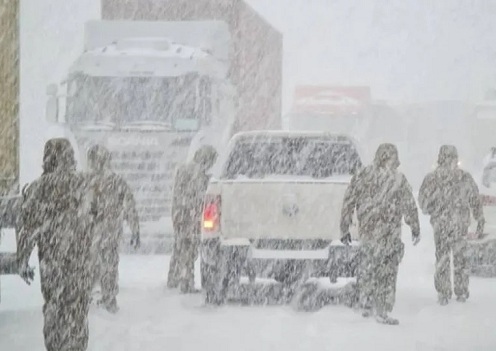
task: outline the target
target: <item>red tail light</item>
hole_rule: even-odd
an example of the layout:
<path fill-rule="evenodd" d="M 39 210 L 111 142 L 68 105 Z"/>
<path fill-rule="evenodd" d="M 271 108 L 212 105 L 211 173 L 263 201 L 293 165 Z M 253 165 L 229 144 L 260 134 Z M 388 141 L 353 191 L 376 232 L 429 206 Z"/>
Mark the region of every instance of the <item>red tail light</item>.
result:
<path fill-rule="evenodd" d="M 208 194 L 205 198 L 203 214 L 202 227 L 203 233 L 215 233 L 220 231 L 221 206 L 221 198 L 219 195 L 213 196 Z"/>
<path fill-rule="evenodd" d="M 481 199 L 483 207 L 484 206 L 496 206 L 496 197 L 494 196 L 485 195 L 481 195 Z"/>

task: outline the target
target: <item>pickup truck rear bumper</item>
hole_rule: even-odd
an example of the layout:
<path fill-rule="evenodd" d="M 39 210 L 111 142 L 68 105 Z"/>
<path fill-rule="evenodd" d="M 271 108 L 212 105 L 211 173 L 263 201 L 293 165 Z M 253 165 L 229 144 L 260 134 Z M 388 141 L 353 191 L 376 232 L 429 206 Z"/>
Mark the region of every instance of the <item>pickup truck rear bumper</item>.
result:
<path fill-rule="evenodd" d="M 312 250 L 267 250 L 254 248 L 248 241 L 240 239 L 226 241 L 216 238 L 204 240 L 202 244 L 201 254 L 203 263 L 214 267 L 223 261 L 229 265 L 235 265 L 241 267 L 241 275 L 247 275 L 254 274 L 258 277 L 269 278 L 276 278 L 289 272 L 305 272 L 306 275 L 314 277 L 329 277 L 333 282 L 339 277 L 356 277 L 358 262 L 359 246 L 355 243 L 350 246 L 334 243 L 322 249 Z"/>

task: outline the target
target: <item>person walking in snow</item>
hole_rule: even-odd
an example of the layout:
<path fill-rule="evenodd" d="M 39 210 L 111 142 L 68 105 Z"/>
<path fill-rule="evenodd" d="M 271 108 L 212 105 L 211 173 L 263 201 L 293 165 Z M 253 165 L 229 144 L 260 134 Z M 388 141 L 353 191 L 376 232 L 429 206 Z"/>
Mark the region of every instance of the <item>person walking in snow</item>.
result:
<path fill-rule="evenodd" d="M 45 346 L 48 351 L 83 351 L 87 349 L 88 339 L 88 316 L 90 301 L 92 275 L 90 261 L 90 254 L 92 238 L 89 228 L 91 220 L 91 196 L 87 191 L 87 179 L 77 171 L 73 148 L 67 139 L 52 139 L 46 142 L 43 161 L 43 174 L 23 191 L 23 199 L 21 207 L 21 224 L 18 242 L 18 261 L 22 277 L 29 280 L 28 262 L 34 246 L 38 246 L 40 270 L 41 289 L 44 301 L 43 309 Z"/>
<path fill-rule="evenodd" d="M 185 164 L 179 167 L 176 173 L 173 190 L 172 211 L 172 216 L 175 238 L 173 252 L 170 263 L 167 285 L 170 289 L 179 286 L 182 293 L 194 292 L 194 264 L 198 256 L 198 249 L 200 241 L 201 225 L 201 217 L 203 210 L 203 199 L 205 195 L 210 178 L 207 173 L 214 164 L 217 158 L 217 152 L 212 146 L 203 146 L 194 154 L 193 161 Z"/>
<path fill-rule="evenodd" d="M 451 275 L 451 254 L 453 254 L 454 276 L 454 291 L 458 301 L 463 302 L 469 297 L 469 279 L 466 254 L 468 229 L 470 222 L 470 211 L 478 223 L 477 234 L 482 235 L 485 223 L 482 205 L 477 185 L 471 175 L 458 167 L 458 153 L 456 147 L 449 145 L 445 145 L 440 148 L 438 159 L 438 167 L 424 178 L 419 193 L 419 205 L 424 214 L 430 215 L 430 221 L 433 227 L 436 253 L 435 287 L 438 293 L 438 300 L 441 305 L 446 305 L 452 296 Z"/>
<path fill-rule="evenodd" d="M 411 188 L 405 176 L 397 170 L 400 164 L 396 147 L 391 144 L 381 144 L 377 150 L 373 164 L 359 171 L 352 179 L 345 193 L 342 210 L 341 223 L 342 241 L 348 246 L 351 242 L 350 228 L 355 210 L 359 221 L 360 259 L 357 277 L 357 285 L 359 292 L 359 303 L 365 318 L 375 313 L 377 322 L 389 324 L 399 324 L 398 320 L 388 316 L 394 305 L 398 268 L 404 253 L 404 245 L 401 239 L 401 231 L 402 217 L 411 228 L 413 241 L 416 245 L 420 239 L 420 229 L 417 209 Z"/>
<path fill-rule="evenodd" d="M 118 283 L 119 245 L 123 232 L 123 224 L 126 220 L 132 231 L 131 245 L 138 249 L 140 242 L 139 219 L 136 209 L 134 197 L 129 187 L 123 178 L 113 172 L 110 165 L 111 155 L 107 149 L 96 144 L 88 150 L 88 163 L 90 171 L 91 187 L 94 197 L 92 212 L 94 216 L 93 230 L 94 234 L 94 261 L 95 282 L 100 281 L 102 297 L 98 304 L 103 306 L 108 312 L 114 313 L 118 311 L 117 296 L 119 290 Z"/>

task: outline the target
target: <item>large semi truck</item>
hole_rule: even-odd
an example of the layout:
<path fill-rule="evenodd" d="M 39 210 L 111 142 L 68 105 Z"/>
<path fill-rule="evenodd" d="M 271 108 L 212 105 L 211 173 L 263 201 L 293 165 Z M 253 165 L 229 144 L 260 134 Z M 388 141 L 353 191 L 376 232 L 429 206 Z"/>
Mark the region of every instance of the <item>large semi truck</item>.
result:
<path fill-rule="evenodd" d="M 228 78 L 235 87 L 237 92 L 237 109 L 233 133 L 261 129 L 281 129 L 283 40 L 282 34 L 248 4 L 243 0 L 102 0 L 102 20 L 164 21 L 195 21 L 214 20 L 221 21 L 227 24 L 231 36 Z"/>
<path fill-rule="evenodd" d="M 221 150 L 235 132 L 243 130 L 280 128 L 282 51 L 282 36 L 242 1 L 232 1 L 237 7 L 229 10 L 232 16 L 226 19 L 224 2 L 209 1 L 209 10 L 192 17 L 187 15 L 191 9 L 196 9 L 196 2 L 166 1 L 171 11 L 159 17 L 161 6 L 156 8 L 140 1 L 139 11 L 127 13 L 134 3 L 122 1 L 102 1 L 102 20 L 87 22 L 85 32 L 85 50 L 72 66 L 62 84 L 48 88 L 47 116 L 49 120 L 63 125 L 65 134 L 75 145 L 84 170 L 87 150 L 93 144 L 105 145 L 112 153 L 114 170 L 125 178 L 133 190 L 137 203 L 143 235 L 143 249 L 149 251 L 162 251 L 170 247 L 172 235 L 170 208 L 174 171 L 178 164 L 188 159 L 200 144 L 211 144 Z M 251 15 L 246 23 L 246 10 Z"/>

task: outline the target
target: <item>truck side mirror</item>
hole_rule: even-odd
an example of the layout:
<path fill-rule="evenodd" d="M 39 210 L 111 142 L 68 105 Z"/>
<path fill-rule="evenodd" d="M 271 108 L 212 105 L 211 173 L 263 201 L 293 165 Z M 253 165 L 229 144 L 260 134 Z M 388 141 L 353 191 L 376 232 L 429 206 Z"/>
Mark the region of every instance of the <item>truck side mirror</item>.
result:
<path fill-rule="evenodd" d="M 48 97 L 46 105 L 45 117 L 47 121 L 53 123 L 57 123 L 58 121 L 58 98 L 57 94 L 58 92 L 58 88 L 56 84 L 51 84 L 47 86 L 46 92 Z"/>

